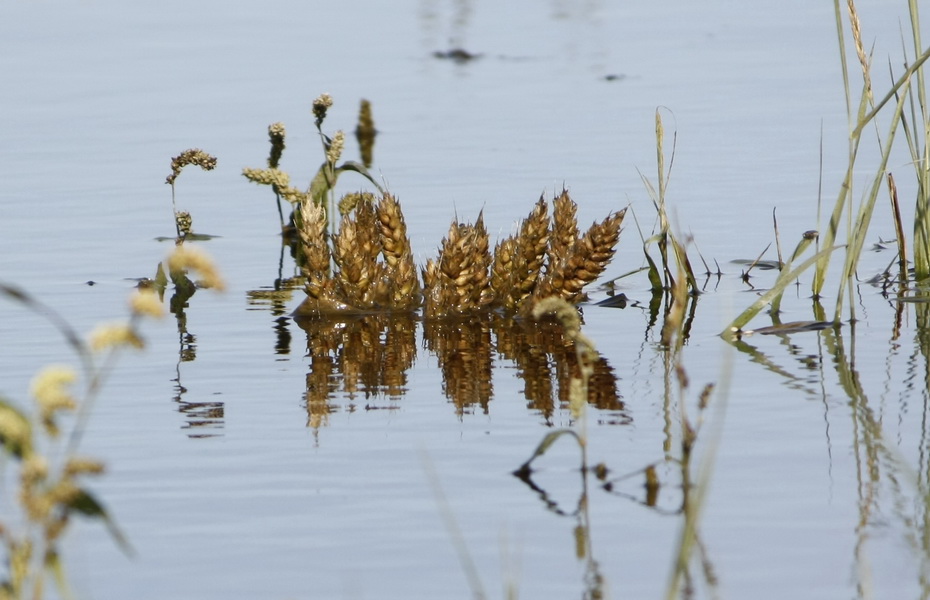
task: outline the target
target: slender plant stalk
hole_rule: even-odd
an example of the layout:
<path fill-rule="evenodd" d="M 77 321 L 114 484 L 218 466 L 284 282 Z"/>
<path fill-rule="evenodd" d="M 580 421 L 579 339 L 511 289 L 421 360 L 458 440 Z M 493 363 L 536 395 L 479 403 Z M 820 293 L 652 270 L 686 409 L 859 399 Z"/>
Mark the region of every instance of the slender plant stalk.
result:
<path fill-rule="evenodd" d="M 887 180 L 889 188 L 889 194 L 892 207 L 893 220 L 896 232 L 898 252 L 899 278 L 900 283 L 903 284 L 907 281 L 907 251 L 906 236 L 904 230 L 901 214 L 897 190 L 893 175 L 889 172 L 887 176 Z"/>
<path fill-rule="evenodd" d="M 851 281 L 863 247 L 873 211 L 881 187 L 897 129 L 901 119 L 906 94 L 902 94 L 898 99 L 881 155 L 881 161 L 871 187 L 864 202 L 860 207 L 853 229 L 849 232 L 846 253 L 846 257 L 838 294 L 834 319 L 839 322 L 843 306 L 843 294 L 847 284 L 852 289 Z"/>

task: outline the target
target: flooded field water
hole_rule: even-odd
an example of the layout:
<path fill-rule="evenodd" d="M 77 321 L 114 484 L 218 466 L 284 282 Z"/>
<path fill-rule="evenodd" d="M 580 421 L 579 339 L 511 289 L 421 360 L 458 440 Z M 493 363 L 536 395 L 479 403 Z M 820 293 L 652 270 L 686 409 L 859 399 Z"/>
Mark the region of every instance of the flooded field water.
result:
<path fill-rule="evenodd" d="M 168 176 L 171 157 L 196 146 L 219 158 L 215 172 L 186 169 L 176 184 L 178 208 L 192 213 L 194 232 L 218 236 L 198 244 L 216 260 L 229 288 L 222 294 L 198 290 L 180 313 L 145 327 L 147 349 L 123 357 L 94 407 L 82 450 L 107 461 L 108 473 L 93 484 L 137 552 L 126 558 L 96 523 L 79 523 L 66 539 L 64 563 L 79 598 L 473 598 L 458 546 L 464 543 L 488 597 L 505 597 L 509 585 L 525 598 L 607 597 L 658 598 L 664 594 L 682 526 L 682 470 L 667 458 L 681 457 L 681 403 L 703 421 L 694 455 L 699 462 L 718 441 L 688 583 L 695 598 L 927 597 L 927 304 L 893 302 L 867 282 L 854 289 L 855 325 L 726 343 L 717 333 L 775 279 L 759 269 L 746 284 L 737 259 L 755 259 L 773 239 L 773 209 L 786 250 L 817 224 L 818 193 L 830 209 L 846 166 L 848 132 L 832 5 L 794 2 L 776 8 L 726 1 L 634 5 L 594 0 L 305 3 L 164 2 L 145 6 L 93 0 L 73 3 L 6 2 L 0 8 L 0 280 L 20 286 L 65 316 L 79 332 L 126 314 L 126 299 L 140 278 L 153 278 L 175 235 Z M 451 220 L 483 217 L 493 240 L 510 234 L 538 198 L 570 189 L 582 226 L 629 205 L 617 252 L 604 280 L 639 269 L 656 214 L 639 173 L 656 180 L 656 107 L 677 144 L 667 197 L 673 224 L 719 274 L 702 281 L 680 361 L 692 382 L 682 398 L 662 347 L 648 283 L 642 274 L 618 281 L 626 307 L 584 306 L 584 330 L 601 353 L 586 418 L 589 462 L 609 468 L 605 481 L 578 477 L 578 447 L 564 438 L 536 462 L 530 482 L 512 476 L 548 432 L 575 424 L 566 401 L 573 357 L 556 332 L 530 332 L 496 319 L 430 325 L 417 318 L 370 317 L 298 324 L 290 315 L 304 297 L 295 260 L 281 242 L 274 195 L 242 178 L 241 168 L 265 166 L 268 124 L 283 121 L 289 131 L 282 166 L 299 186 L 307 186 L 322 159 L 310 104 L 323 91 L 335 98 L 323 129 L 353 131 L 360 99 L 370 99 L 378 132 L 372 172 L 402 201 L 417 262 L 434 256 Z M 55 330 L 37 316 L 6 300 L 0 304 L 0 394 L 25 404 L 32 375 L 44 364 L 75 361 Z M 878 64 L 899 52 L 903 6 L 861 1 L 863 29 Z M 809 274 L 784 300 L 782 321 L 812 320 Z M 877 248 L 864 253 L 858 274 L 863 282 L 887 268 L 895 250 Z M 914 219 L 908 156 L 893 156 L 907 223 Z M 889 209 L 877 210 L 869 242 L 894 239 Z M 706 411 L 695 409 L 703 385 L 719 384 Z M 347 172 L 336 190 L 355 191 L 367 183 Z M 647 488 L 644 469 L 652 464 L 660 486 Z M 875 173 L 864 150 L 862 183 Z M 16 500 L 6 488 L 0 517 Z M 592 301 L 604 300 L 608 291 L 592 285 Z M 349 134 L 346 156 L 359 152 Z M 474 59 L 452 60 L 459 48 Z M 823 298 L 828 316 L 837 299 Z"/>

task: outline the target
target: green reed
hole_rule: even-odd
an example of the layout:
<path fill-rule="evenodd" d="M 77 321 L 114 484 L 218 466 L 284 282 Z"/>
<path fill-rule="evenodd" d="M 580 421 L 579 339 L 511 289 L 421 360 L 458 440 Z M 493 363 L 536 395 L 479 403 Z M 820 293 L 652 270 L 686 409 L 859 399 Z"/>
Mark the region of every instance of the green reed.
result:
<path fill-rule="evenodd" d="M 898 130 L 904 131 L 918 183 L 914 232 L 915 277 L 920 279 L 930 276 L 930 235 L 928 231 L 928 204 L 930 200 L 930 159 L 927 154 L 930 134 L 924 79 L 922 65 L 930 56 L 930 48 L 921 52 L 919 23 L 916 1 L 909 1 L 912 40 L 916 58 L 894 82 L 887 93 L 876 103 L 874 96 L 871 58 L 865 51 L 860 21 L 853 0 L 848 1 L 846 10 L 854 50 L 861 68 L 862 82 L 856 112 L 852 107 L 853 92 L 846 59 L 847 45 L 843 22 L 843 12 L 839 0 L 834 0 L 834 5 L 848 115 L 850 123 L 849 152 L 847 169 L 822 240 L 827 249 L 833 247 L 844 215 L 846 219 L 846 249 L 837 297 L 834 320 L 840 321 L 845 296 L 852 293 L 852 281 L 881 188 L 886 176 L 888 162 Z M 865 128 L 874 126 L 880 154 L 879 165 L 857 209 L 853 207 L 853 178 Z M 815 298 L 821 296 L 830 260 L 830 251 L 817 260 L 812 287 Z M 890 103 L 891 112 L 883 140 L 876 118 Z M 904 239 L 897 242 L 903 247 Z"/>
<path fill-rule="evenodd" d="M 660 109 L 655 112 L 657 165 L 657 180 L 655 186 L 640 172 L 640 176 L 657 213 L 658 231 L 644 241 L 643 251 L 648 265 L 648 275 L 654 293 L 672 289 L 675 285 L 675 277 L 672 273 L 677 270 L 676 265 L 680 265 L 682 276 L 686 277 L 691 293 L 698 293 L 698 288 L 695 276 L 684 245 L 672 232 L 668 216 L 666 193 L 674 160 L 677 133 L 672 133 L 672 146 L 667 170 L 665 164 L 665 150 L 664 146 L 665 132 Z M 649 252 L 649 248 L 654 243 L 658 249 L 661 269 Z"/>
<path fill-rule="evenodd" d="M 854 277 L 882 187 L 888 181 L 902 267 L 902 286 L 907 284 L 904 264 L 907 254 L 894 180 L 887 169 L 897 133 L 903 129 L 918 183 L 914 229 L 914 277 L 918 281 L 930 276 L 930 156 L 928 150 L 930 127 L 922 64 L 930 57 L 930 49 L 920 50 L 920 34 L 917 5 L 914 0 L 909 1 L 912 40 L 916 59 L 897 77 L 883 97 L 876 102 L 873 90 L 872 62 L 864 47 L 860 21 L 853 0 L 848 0 L 845 15 L 839 0 L 833 0 L 847 112 L 850 127 L 847 167 L 826 226 L 821 232 L 807 232 L 789 262 L 781 265 L 781 273 L 772 288 L 736 318 L 722 333 L 723 337 L 738 336 L 742 328 L 760 311 L 772 303 L 772 313 L 777 315 L 779 301 L 785 289 L 810 267 L 815 265 L 811 290 L 815 300 L 821 299 L 834 250 L 845 249 L 832 321 L 839 324 L 846 304 L 849 299 L 849 319 L 855 319 L 853 301 Z M 854 175 L 858 169 L 859 151 L 867 140 L 862 136 L 868 127 L 873 128 L 879 153 L 879 162 L 858 206 L 854 205 Z M 855 110 L 853 104 L 854 93 L 849 72 L 845 23 L 847 19 L 854 51 L 863 77 Z M 814 255 L 794 269 L 791 264 L 810 245 L 806 239 L 809 235 L 819 237 L 819 247 Z M 881 114 L 890 113 L 883 133 L 876 118 Z M 845 241 L 840 238 L 841 228 L 845 230 Z"/>

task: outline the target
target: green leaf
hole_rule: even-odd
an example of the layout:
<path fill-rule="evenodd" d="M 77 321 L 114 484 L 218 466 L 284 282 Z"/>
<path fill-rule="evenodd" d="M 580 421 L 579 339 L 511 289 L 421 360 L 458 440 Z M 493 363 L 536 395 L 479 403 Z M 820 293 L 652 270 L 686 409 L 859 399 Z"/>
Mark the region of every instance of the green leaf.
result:
<path fill-rule="evenodd" d="M 328 163 L 323 163 L 315 175 L 310 184 L 308 192 L 315 203 L 322 206 L 326 206 L 326 195 L 336 182 L 330 182 L 325 170 L 328 168 Z"/>
<path fill-rule="evenodd" d="M 110 534 L 123 552 L 128 556 L 134 556 L 134 551 L 128 541 L 104 507 L 95 497 L 84 489 L 80 489 L 78 494 L 68 503 L 69 508 L 78 513 L 90 518 L 102 519 Z"/>
<path fill-rule="evenodd" d="M 661 275 L 654 260 L 652 258 L 647 249 L 649 244 L 658 239 L 659 236 L 653 236 L 645 241 L 643 248 L 645 257 L 649 265 L 648 276 L 653 291 L 662 290 L 664 289 Z"/>
<path fill-rule="evenodd" d="M 165 271 L 163 263 L 159 262 L 154 279 L 154 284 L 159 290 L 163 292 L 167 286 L 168 280 Z"/>
<path fill-rule="evenodd" d="M 380 193 L 384 194 L 386 192 L 378 183 L 364 165 L 355 161 L 344 161 L 336 170 L 337 174 L 344 171 L 353 171 L 358 173 L 363 176 L 377 188 Z"/>
<path fill-rule="evenodd" d="M 829 328 L 836 327 L 835 323 L 827 321 L 792 321 L 794 322 L 783 323 L 771 326 L 763 327 L 753 330 L 744 331 L 743 335 L 759 334 L 764 335 L 784 335 L 792 333 L 811 331 L 818 331 Z"/>

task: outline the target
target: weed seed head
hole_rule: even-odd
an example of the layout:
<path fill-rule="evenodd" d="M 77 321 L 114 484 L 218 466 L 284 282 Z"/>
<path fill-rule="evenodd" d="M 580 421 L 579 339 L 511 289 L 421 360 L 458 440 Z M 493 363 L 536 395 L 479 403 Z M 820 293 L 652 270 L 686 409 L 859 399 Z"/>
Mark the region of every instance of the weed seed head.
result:
<path fill-rule="evenodd" d="M 148 289 L 138 289 L 130 298 L 130 307 L 133 314 L 135 315 L 152 317 L 157 319 L 163 317 L 165 313 L 164 308 L 155 291 Z"/>
<path fill-rule="evenodd" d="M 333 100 L 329 93 L 323 93 L 313 101 L 313 113 L 316 118 L 315 124 L 319 129 L 326 116 L 328 110 L 333 104 Z"/>
<path fill-rule="evenodd" d="M 24 455 L 28 455 L 31 444 L 31 433 L 29 422 L 24 419 L 12 409 L 4 406 L 0 406 L 0 437 L 7 448 L 16 448 L 22 450 Z"/>
<path fill-rule="evenodd" d="M 327 154 L 327 161 L 334 166 L 341 156 L 344 146 L 344 132 L 339 129 L 334 135 L 326 154 Z"/>
<path fill-rule="evenodd" d="M 77 380 L 77 374 L 70 366 L 54 365 L 43 368 L 34 378 L 31 384 L 30 392 L 42 410 L 74 409 L 76 405 L 75 401 L 68 387 Z"/>
<path fill-rule="evenodd" d="M 205 288 L 211 288 L 220 291 L 225 290 L 225 283 L 219 274 L 212 259 L 204 252 L 198 248 L 185 245 L 178 245 L 168 259 L 169 270 L 173 272 L 189 270 L 197 271 L 201 277 L 200 285 Z"/>
<path fill-rule="evenodd" d="M 191 233 L 192 223 L 192 218 L 189 212 L 183 211 L 177 213 L 175 217 L 177 226 L 181 234 L 186 236 Z"/>
<path fill-rule="evenodd" d="M 272 124 L 268 127 L 268 131 L 271 147 L 268 163 L 269 168 L 273 169 L 277 168 L 285 146 L 285 126 L 280 121 Z"/>
<path fill-rule="evenodd" d="M 104 464 L 100 461 L 94 459 L 82 457 L 72 457 L 67 460 L 64 469 L 64 473 L 66 477 L 71 477 L 85 474 L 94 475 L 100 474 L 104 472 L 105 468 Z"/>
<path fill-rule="evenodd" d="M 144 347 L 143 341 L 129 325 L 125 323 L 110 323 L 98 325 L 90 334 L 89 345 L 93 351 L 98 352 L 111 348 L 115 348 L 125 346 L 129 346 L 139 349 Z"/>
<path fill-rule="evenodd" d="M 55 417 L 58 412 L 76 410 L 77 402 L 69 389 L 70 385 L 76 381 L 77 376 L 73 369 L 66 366 L 49 366 L 40 371 L 33 380 L 30 391 L 39 409 L 39 418 L 49 436 L 54 437 L 58 435 L 59 430 L 55 422 Z"/>
<path fill-rule="evenodd" d="M 21 478 L 27 485 L 37 483 L 43 481 L 48 475 L 48 463 L 45 457 L 37 454 L 25 460 L 22 465 Z"/>
<path fill-rule="evenodd" d="M 183 168 L 188 165 L 195 165 L 206 171 L 213 170 L 216 166 L 217 162 L 216 158 L 200 149 L 187 149 L 179 155 L 173 158 L 171 164 L 171 173 L 166 179 L 166 183 L 173 185 Z"/>

